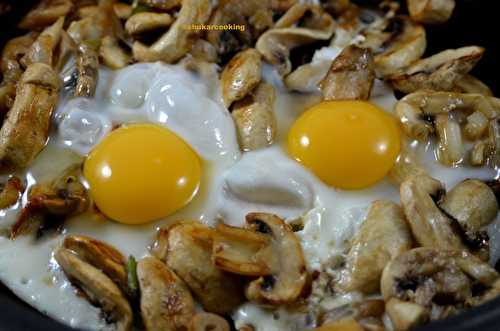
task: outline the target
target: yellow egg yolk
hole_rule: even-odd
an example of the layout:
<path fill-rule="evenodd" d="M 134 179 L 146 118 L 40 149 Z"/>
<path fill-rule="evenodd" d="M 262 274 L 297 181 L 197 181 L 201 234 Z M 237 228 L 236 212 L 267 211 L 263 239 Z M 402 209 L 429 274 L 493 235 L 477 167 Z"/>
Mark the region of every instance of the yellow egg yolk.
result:
<path fill-rule="evenodd" d="M 371 103 L 360 101 L 330 101 L 317 104 L 308 110 L 298 118 L 290 130 L 288 137 L 288 152 L 296 160 L 308 168 L 325 183 L 336 188 L 347 189 L 358 189 L 368 187 L 383 178 L 393 166 L 400 150 L 399 129 L 395 120 L 392 116 Z"/>
<path fill-rule="evenodd" d="M 89 184 L 91 194 L 98 208 L 108 217 L 119 222 L 129 224 L 141 224 L 168 216 L 186 205 L 196 194 L 200 185 L 201 169 L 201 160 L 188 144 L 173 132 L 160 126 L 149 124 L 139 124 L 119 128 L 110 133 L 92 150 L 84 164 L 84 175 Z"/>

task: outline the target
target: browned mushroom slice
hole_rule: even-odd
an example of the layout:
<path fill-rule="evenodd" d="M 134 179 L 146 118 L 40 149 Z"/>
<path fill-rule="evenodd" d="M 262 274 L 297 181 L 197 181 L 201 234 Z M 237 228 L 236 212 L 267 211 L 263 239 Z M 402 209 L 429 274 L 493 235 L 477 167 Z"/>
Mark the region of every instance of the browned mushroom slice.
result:
<path fill-rule="evenodd" d="M 19 24 L 18 23 L 19 28 L 29 30 L 35 30 L 40 28 L 45 27 L 55 22 L 61 17 L 66 16 L 70 12 L 73 7 L 73 4 L 71 0 L 41 0 L 37 6 L 26 15 L 23 18 Z"/>
<path fill-rule="evenodd" d="M 352 319 L 343 319 L 333 322 L 329 322 L 319 327 L 314 329 L 313 331 L 364 331 L 365 329 L 356 321 Z"/>
<path fill-rule="evenodd" d="M 128 302 L 116 284 L 102 272 L 96 268 L 80 259 L 70 251 L 64 248 L 60 248 L 55 252 L 54 257 L 71 282 L 80 289 L 84 291 L 88 299 L 93 303 L 99 305 L 105 314 L 108 321 L 114 323 L 117 331 L 127 331 L 131 329 L 132 325 L 132 311 Z"/>
<path fill-rule="evenodd" d="M 144 12 L 140 12 L 129 17 L 125 24 L 125 29 L 131 36 L 141 34 L 148 31 L 156 30 L 162 28 L 166 28 L 171 25 L 173 19 L 169 14 L 165 13 Z"/>
<path fill-rule="evenodd" d="M 438 207 L 436 203 L 445 192 L 443 185 L 438 181 L 426 175 L 419 175 L 410 178 L 401 184 L 400 191 L 401 202 L 407 219 L 412 230 L 413 235 L 418 243 L 425 247 L 448 249 L 466 250 L 459 235 L 453 227 L 452 220 L 443 213 Z"/>
<path fill-rule="evenodd" d="M 455 0 L 407 0 L 408 10 L 412 19 L 417 22 L 428 24 L 437 24 L 446 22 L 450 18 L 455 7 Z"/>
<path fill-rule="evenodd" d="M 182 0 L 140 0 L 140 3 L 148 6 L 154 8 L 167 11 L 181 6 L 182 2 Z"/>
<path fill-rule="evenodd" d="M 452 50 L 446 50 L 427 58 L 419 60 L 404 70 L 404 72 L 389 76 L 387 79 L 395 88 L 405 93 L 410 93 L 422 89 L 426 89 L 438 91 L 452 91 L 456 85 L 477 63 L 481 58 L 484 52 L 484 48 L 475 46 L 470 46 Z"/>
<path fill-rule="evenodd" d="M 217 315 L 209 313 L 197 313 L 193 318 L 189 326 L 188 331 L 230 331 L 230 327 L 228 322 L 223 318 Z"/>
<path fill-rule="evenodd" d="M 391 259 L 408 250 L 411 249 L 413 241 L 410 229 L 405 219 L 402 209 L 396 204 L 390 201 L 382 200 L 374 202 L 370 208 L 368 214 L 359 231 L 354 238 L 352 245 L 347 255 L 345 268 L 340 272 L 340 279 L 334 286 L 344 292 L 360 291 L 368 294 L 378 291 L 382 272 L 385 266 Z"/>
<path fill-rule="evenodd" d="M 26 67 L 33 63 L 43 63 L 49 65 L 53 65 L 54 51 L 60 40 L 62 31 L 63 31 L 64 17 L 60 17 L 54 24 L 46 28 L 37 38 L 24 57 L 19 61 Z"/>
<path fill-rule="evenodd" d="M 8 179 L 6 183 L 0 185 L 0 209 L 8 208 L 17 203 L 17 202 L 21 196 L 25 189 L 24 184 L 17 176 L 13 176 Z"/>
<path fill-rule="evenodd" d="M 460 183 L 447 193 L 439 203 L 439 207 L 458 222 L 463 230 L 465 238 L 470 245 L 479 250 L 479 255 L 484 260 L 488 259 L 489 251 L 488 238 L 487 233 L 481 229 L 495 220 L 499 210 L 498 202 L 492 189 L 483 182 L 471 178 Z"/>
<path fill-rule="evenodd" d="M 434 131 L 433 125 L 425 119 L 434 117 L 439 114 L 446 114 L 452 111 L 465 110 L 471 113 L 475 111 L 479 111 L 489 120 L 497 118 L 500 113 L 500 99 L 477 94 L 446 92 L 434 92 L 425 90 L 415 92 L 407 95 L 396 103 L 395 111 L 400 120 L 404 131 L 408 136 L 422 141 L 426 141 L 430 133 Z"/>
<path fill-rule="evenodd" d="M 241 99 L 252 91 L 261 81 L 261 54 L 254 49 L 248 49 L 235 55 L 224 69 L 221 75 L 221 86 L 224 103 L 228 109 L 233 102 Z"/>
<path fill-rule="evenodd" d="M 128 287 L 127 282 L 127 274 L 125 266 L 125 257 L 116 249 L 108 244 L 105 243 L 86 236 L 69 235 L 64 238 L 63 247 L 75 253 L 79 258 L 100 270 L 114 282 L 126 293 Z"/>
<path fill-rule="evenodd" d="M 268 264 L 272 254 L 270 244 L 271 239 L 267 235 L 255 232 L 249 229 L 233 227 L 219 223 L 216 228 L 216 232 L 214 236 L 213 251 L 213 260 L 215 265 L 221 269 L 233 273 L 248 276 L 259 276 L 271 274 L 271 270 Z"/>
<path fill-rule="evenodd" d="M 89 97 L 94 96 L 97 85 L 99 63 L 99 59 L 97 51 L 91 43 L 84 42 L 78 46 L 78 49 L 76 62 L 77 72 L 78 76 L 74 96 Z"/>
<path fill-rule="evenodd" d="M 195 297 L 201 304 L 205 311 L 221 314 L 228 314 L 244 301 L 243 285 L 242 281 L 239 277 L 224 272 L 216 267 L 212 260 L 212 238 L 214 234 L 214 230 L 196 222 L 189 222 L 176 225 L 168 229 L 168 237 L 167 241 L 168 249 L 166 255 L 166 263 L 188 286 Z"/>
<path fill-rule="evenodd" d="M 375 55 L 374 60 L 377 74 L 383 76 L 391 75 L 408 66 L 420 58 L 423 54 L 426 48 L 426 40 L 425 29 L 421 26 L 411 21 L 408 17 L 402 16 L 397 16 L 386 20 L 385 24 L 381 24 L 380 27 L 374 28 L 370 27 L 364 32 L 365 36 L 365 40 L 359 45 L 372 49 Z"/>
<path fill-rule="evenodd" d="M 349 0 L 321 0 L 320 2 L 323 8 L 328 12 L 333 15 L 338 15 L 348 10 L 351 5 L 351 1 Z"/>
<path fill-rule="evenodd" d="M 495 285 L 500 278 L 499 274 L 486 263 L 463 251 L 439 250 L 421 247 L 413 249 L 396 257 L 384 269 L 381 284 L 381 292 L 387 304 L 386 308 L 391 320 L 401 326 L 399 330 L 407 330 L 406 327 L 414 326 L 428 319 L 434 320 L 446 317 L 472 305 L 485 297 L 473 288 L 481 287 L 487 291 L 491 289 L 496 290 Z M 397 298 L 397 301 L 390 301 Z"/>
<path fill-rule="evenodd" d="M 36 232 L 37 237 L 41 236 L 46 229 L 52 229 L 60 227 L 66 218 L 79 214 L 87 210 L 89 203 L 88 193 L 85 187 L 79 180 L 81 174 L 80 165 L 76 165 L 70 167 L 59 177 L 48 183 L 39 183 L 31 188 L 28 195 L 28 201 L 21 213 L 18 219 L 11 229 L 11 238 L 15 238 L 22 233 L 30 232 L 32 230 Z"/>
<path fill-rule="evenodd" d="M 131 61 L 131 57 L 120 47 L 116 38 L 109 36 L 105 36 L 102 40 L 99 50 L 99 54 L 104 64 L 105 65 L 112 69 L 120 69 L 128 65 Z"/>
<path fill-rule="evenodd" d="M 302 296 L 308 287 L 309 279 L 300 242 L 288 224 L 276 215 L 261 213 L 251 213 L 246 216 L 247 225 L 253 230 L 269 235 L 272 240 L 271 246 L 275 257 L 269 261 L 272 273 L 271 275 L 261 277 L 251 282 L 246 289 L 246 295 L 249 300 L 276 305 L 291 303 L 295 301 Z"/>
<path fill-rule="evenodd" d="M 276 135 L 276 120 L 274 112 L 275 90 L 270 84 L 265 83 L 261 83 L 252 93 L 234 104 L 232 108 L 232 116 L 237 128 L 239 142 L 241 150 L 246 151 L 250 151 L 269 146 L 273 143 Z"/>
<path fill-rule="evenodd" d="M 465 75 L 455 82 L 455 86 L 459 92 L 464 93 L 470 93 L 481 94 L 485 96 L 493 96 L 493 93 L 489 87 L 484 83 L 480 80 L 470 75 Z"/>
<path fill-rule="evenodd" d="M 140 303 L 141 314 L 144 325 L 147 331 L 155 331 L 159 330 L 170 331 L 175 331 L 186 330 L 195 312 L 194 302 L 188 289 L 181 279 L 162 262 L 158 259 L 154 257 L 145 257 L 138 262 L 137 267 L 137 275 L 140 287 L 141 296 Z"/>
<path fill-rule="evenodd" d="M 209 0 L 185 0 L 183 4 L 178 16 L 174 23 L 166 33 L 150 46 L 148 47 L 138 41 L 134 43 L 132 51 L 135 59 L 142 62 L 163 61 L 169 63 L 176 61 L 189 52 L 192 42 L 199 33 L 197 30 L 190 29 L 191 24 L 204 24 L 209 19 L 212 9 L 211 4 Z"/>
<path fill-rule="evenodd" d="M 48 65 L 40 63 L 36 63 L 29 66 L 21 77 L 20 81 L 17 88 L 16 98 L 12 107 L 8 113 L 0 131 L 0 162 L 3 167 L 14 168 L 23 168 L 27 166 L 44 147 L 48 137 L 51 115 L 58 100 L 59 78 L 55 71 Z"/>
<path fill-rule="evenodd" d="M 287 12 L 275 25 L 275 27 L 267 31 L 260 36 L 255 46 L 267 61 L 277 67 L 279 73 L 284 76 L 290 73 L 292 69 L 292 65 L 289 58 L 291 49 L 300 46 L 310 44 L 316 41 L 326 40 L 330 39 L 334 31 L 335 23 L 333 19 L 329 14 L 322 10 L 320 6 L 298 3 L 291 8 Z M 296 22 L 297 26 L 293 26 Z"/>
<path fill-rule="evenodd" d="M 368 100 L 370 96 L 375 76 L 373 58 L 370 50 L 360 48 L 353 45 L 344 49 L 333 61 L 326 75 L 320 83 L 320 85 L 324 100 L 343 100 L 347 99 L 362 100 Z"/>

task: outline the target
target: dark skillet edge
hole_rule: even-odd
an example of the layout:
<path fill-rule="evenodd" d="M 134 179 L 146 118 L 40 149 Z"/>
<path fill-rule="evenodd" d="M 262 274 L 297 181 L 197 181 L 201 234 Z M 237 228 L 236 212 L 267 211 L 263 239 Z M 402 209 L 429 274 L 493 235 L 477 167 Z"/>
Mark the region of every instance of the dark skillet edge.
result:
<path fill-rule="evenodd" d="M 496 96 L 500 96 L 500 67 L 498 63 L 500 52 L 495 26 L 498 21 L 496 6 L 494 0 L 457 0 L 457 7 L 452 18 L 445 26 L 426 27 L 428 43 L 426 55 L 432 54 L 444 49 L 470 45 L 482 46 L 486 48 L 486 54 L 472 73 L 489 85 Z M 57 322 L 38 312 L 18 298 L 6 287 L 0 284 L 0 331 L 33 331 L 38 330 L 67 331 L 74 330 Z M 477 307 L 466 311 L 456 316 L 417 328 L 415 331 L 500 331 L 500 297 L 479 307 Z M 14 27 L 23 13 L 36 1 L 32 0 L 7 0 L 0 3 L 8 3 L 13 9 L 8 16 L 0 15 L 0 25 L 1 29 L 0 40 L 1 48 L 5 42 L 17 34 Z"/>

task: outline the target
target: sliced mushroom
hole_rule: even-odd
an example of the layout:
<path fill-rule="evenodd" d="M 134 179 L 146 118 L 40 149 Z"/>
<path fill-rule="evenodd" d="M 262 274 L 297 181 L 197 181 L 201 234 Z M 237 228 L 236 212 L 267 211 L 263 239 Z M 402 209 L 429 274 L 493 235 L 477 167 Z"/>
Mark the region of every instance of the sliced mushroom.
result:
<path fill-rule="evenodd" d="M 471 113 L 478 110 L 490 120 L 499 116 L 500 112 L 500 99 L 477 94 L 466 94 L 450 92 L 434 92 L 425 90 L 415 92 L 406 96 L 397 102 L 395 107 L 395 111 L 400 120 L 404 131 L 408 136 L 422 141 L 426 141 L 429 135 L 434 130 L 433 125 L 426 120 L 440 114 L 445 114 L 454 111 L 461 110 L 465 110 Z"/>
<path fill-rule="evenodd" d="M 475 142 L 470 152 L 470 156 L 469 160 L 471 165 L 474 166 L 483 166 L 486 162 L 488 155 L 488 143 L 485 141 L 479 141 Z"/>
<path fill-rule="evenodd" d="M 235 103 L 232 108 L 232 116 L 237 128 L 239 142 L 241 150 L 246 151 L 254 150 L 266 147 L 273 144 L 276 134 L 276 120 L 274 112 L 275 91 L 271 84 L 261 83 L 258 87 L 243 99 Z"/>
<path fill-rule="evenodd" d="M 446 249 L 467 250 L 462 242 L 459 235 L 452 225 L 452 220 L 439 209 L 436 203 L 445 192 L 443 185 L 438 181 L 426 175 L 418 175 L 410 178 L 401 184 L 400 191 L 401 202 L 407 219 L 412 230 L 413 235 L 418 243 L 425 247 Z"/>
<path fill-rule="evenodd" d="M 114 12 L 116 16 L 120 19 L 125 20 L 129 18 L 132 14 L 134 9 L 133 6 L 125 3 L 115 3 L 113 6 Z"/>
<path fill-rule="evenodd" d="M 421 26 L 411 21 L 408 17 L 402 16 L 396 16 L 385 20 L 384 24 L 380 24 L 376 27 L 368 26 L 363 33 L 365 38 L 360 44 L 361 47 L 371 48 L 374 52 L 374 61 L 377 74 L 381 76 L 387 76 L 393 74 L 415 62 L 422 56 L 426 48 L 426 40 L 425 29 Z"/>
<path fill-rule="evenodd" d="M 36 232 L 37 237 L 41 236 L 46 229 L 52 229 L 60 227 L 66 218 L 77 215 L 87 210 L 89 203 L 88 193 L 85 187 L 79 180 L 81 174 L 80 165 L 70 167 L 59 177 L 47 183 L 40 183 L 33 186 L 30 190 L 28 196 L 28 201 L 21 213 L 18 219 L 11 229 L 11 238 L 15 238 L 19 235 L 28 232 L 32 230 Z"/>
<path fill-rule="evenodd" d="M 364 331 L 365 329 L 356 321 L 352 319 L 345 319 L 334 322 L 327 323 L 318 328 L 314 329 L 314 331 Z"/>
<path fill-rule="evenodd" d="M 263 276 L 251 282 L 246 289 L 246 295 L 249 300 L 276 305 L 291 303 L 295 301 L 303 295 L 308 286 L 309 279 L 300 242 L 289 226 L 282 219 L 275 215 L 262 213 L 251 213 L 246 216 L 246 221 L 249 228 L 255 231 L 269 235 L 272 240 L 272 247 L 275 258 L 269 261 L 272 275 Z"/>
<path fill-rule="evenodd" d="M 260 36 L 255 46 L 267 61 L 277 67 L 279 73 L 283 76 L 289 74 L 292 70 L 292 64 L 289 57 L 291 49 L 300 46 L 310 44 L 317 41 L 330 39 L 334 31 L 335 23 L 333 19 L 329 14 L 322 10 L 320 6 L 307 4 L 297 3 L 275 24 L 275 27 L 267 31 Z M 297 22 L 296 26 L 292 25 Z"/>
<path fill-rule="evenodd" d="M 230 331 L 230 327 L 228 322 L 223 318 L 217 315 L 209 313 L 197 313 L 193 318 L 189 326 L 188 331 Z"/>
<path fill-rule="evenodd" d="M 252 91 L 261 81 L 261 71 L 262 63 L 260 53 L 253 49 L 247 49 L 235 55 L 224 69 L 221 75 L 221 84 L 223 100 L 227 108 L 229 108 L 233 102 L 241 99 Z"/>
<path fill-rule="evenodd" d="M 439 203 L 439 207 L 447 213 L 451 217 L 459 223 L 464 232 L 464 235 L 467 241 L 478 250 L 483 251 L 480 256 L 484 259 L 488 258 L 489 249 L 488 242 L 488 235 L 482 229 L 496 219 L 499 209 L 498 203 L 494 192 L 488 185 L 481 181 L 472 179 L 468 179 L 458 184 L 443 197 Z"/>
<path fill-rule="evenodd" d="M 27 67 L 31 64 L 36 63 L 43 63 L 51 66 L 54 62 L 54 51 L 60 40 L 62 31 L 63 31 L 64 17 L 60 17 L 55 23 L 45 29 L 37 38 L 23 58 L 19 61 L 23 64 L 23 66 Z"/>
<path fill-rule="evenodd" d="M 345 48 L 333 61 L 326 75 L 320 83 L 320 87 L 323 95 L 323 100 L 344 100 L 348 99 L 361 100 L 368 100 L 370 96 L 375 76 L 373 58 L 370 50 L 351 45 Z"/>
<path fill-rule="evenodd" d="M 99 52 L 100 57 L 105 65 L 112 69 L 119 69 L 123 68 L 128 65 L 131 61 L 131 57 L 120 47 L 116 38 L 109 36 L 105 36 L 102 40 L 100 45 Z"/>
<path fill-rule="evenodd" d="M 76 61 L 77 67 L 77 72 L 78 76 L 74 96 L 89 97 L 94 96 L 97 85 L 99 62 L 98 53 L 94 45 L 88 42 L 83 42 L 78 47 L 77 57 Z"/>
<path fill-rule="evenodd" d="M 334 286 L 339 290 L 347 292 L 358 291 L 369 294 L 378 291 L 381 277 L 385 265 L 393 258 L 410 249 L 411 249 L 413 241 L 410 229 L 405 219 L 402 209 L 396 204 L 390 201 L 384 200 L 377 200 L 371 206 L 369 212 L 359 231 L 355 236 L 351 247 L 347 255 L 346 261 L 346 265 L 340 273 L 340 279 Z"/>
<path fill-rule="evenodd" d="M 182 2 L 182 0 L 140 0 L 140 3 L 148 6 L 154 8 L 167 11 L 181 6 Z"/>
<path fill-rule="evenodd" d="M 137 267 L 137 274 L 139 282 L 141 294 L 140 305 L 142 320 L 147 331 L 155 331 L 159 330 L 170 331 L 177 331 L 186 330 L 195 313 L 195 307 L 193 299 L 187 287 L 178 277 L 175 273 L 168 268 L 165 264 L 155 257 L 145 257 L 138 262 Z"/>
<path fill-rule="evenodd" d="M 127 279 L 127 274 L 125 264 L 125 257 L 116 249 L 110 245 L 86 236 L 73 235 L 69 235 L 64 238 L 63 247 L 75 253 L 79 258 L 100 270 L 114 282 L 126 293 L 128 288 Z"/>
<path fill-rule="evenodd" d="M 435 118 L 434 123 L 439 142 L 436 151 L 437 159 L 443 164 L 449 166 L 454 166 L 463 161 L 465 152 L 462 140 L 462 133 L 461 128 L 458 122 L 450 117 L 449 114 L 438 114 Z"/>
<path fill-rule="evenodd" d="M 142 62 L 163 61 L 169 63 L 175 62 L 189 52 L 192 42 L 200 32 L 189 28 L 193 24 L 204 24 L 209 19 L 212 9 L 211 4 L 209 0 L 185 0 L 177 18 L 174 23 L 164 35 L 149 47 L 138 41 L 134 43 L 132 51 L 135 59 Z"/>
<path fill-rule="evenodd" d="M 433 320 L 442 318 L 475 304 L 486 296 L 474 289 L 480 287 L 485 288 L 487 294 L 491 289 L 496 292 L 496 284 L 500 276 L 495 270 L 486 263 L 463 251 L 439 250 L 421 247 L 413 249 L 396 257 L 385 267 L 382 278 L 381 285 L 382 294 L 387 304 L 387 311 L 392 321 L 398 323 L 399 330 L 405 330 L 428 319 Z M 410 305 L 403 305 L 403 303 L 410 303 Z"/>
<path fill-rule="evenodd" d="M 168 236 L 167 241 L 166 264 L 171 269 L 183 280 L 206 311 L 221 314 L 226 314 L 230 312 L 243 302 L 244 297 L 242 280 L 238 277 L 224 272 L 218 269 L 211 259 L 212 253 L 213 230 L 197 222 L 181 223 L 170 228 L 163 234 Z"/>
<path fill-rule="evenodd" d="M 437 24 L 446 22 L 450 18 L 455 7 L 455 0 L 407 0 L 408 10 L 412 19 L 417 22 L 428 24 Z"/>
<path fill-rule="evenodd" d="M 405 93 L 411 93 L 421 89 L 426 89 L 438 91 L 452 91 L 456 86 L 457 82 L 461 80 L 477 63 L 481 58 L 484 52 L 484 48 L 475 46 L 469 46 L 451 50 L 446 50 L 424 59 L 419 60 L 404 70 L 404 72 L 389 76 L 388 81 L 397 89 Z"/>
<path fill-rule="evenodd" d="M 401 150 L 399 155 L 393 167 L 390 171 L 388 175 L 390 180 L 394 183 L 399 186 L 403 182 L 411 177 L 416 175 L 425 174 L 425 171 L 421 164 L 415 149 L 411 147 L 411 141 L 408 141 L 408 139 L 403 139 L 401 142 Z"/>
<path fill-rule="evenodd" d="M 332 309 L 328 308 L 325 312 L 320 311 L 320 317 L 318 321 L 324 327 L 332 325 L 339 321 L 344 321 L 346 320 L 355 322 L 365 330 L 374 331 L 384 331 L 383 325 L 384 325 L 382 320 L 385 312 L 385 302 L 380 299 L 365 299 L 358 301 L 350 302 Z"/>
<path fill-rule="evenodd" d="M 24 191 L 25 187 L 23 182 L 17 176 L 12 176 L 7 180 L 5 184 L 0 185 L 0 209 L 8 208 L 16 204 L 19 199 Z"/>
<path fill-rule="evenodd" d="M 500 118 L 496 118 L 498 119 L 491 120 L 489 124 L 487 142 L 488 140 L 488 145 L 489 153 L 491 156 L 490 161 L 491 159 L 491 165 L 494 169 L 500 167 Z"/>
<path fill-rule="evenodd" d="M 459 79 L 455 84 L 459 92 L 464 93 L 470 93 L 481 94 L 485 96 L 493 96 L 493 93 L 489 87 L 484 83 L 480 80 L 470 75 L 465 75 Z"/>
<path fill-rule="evenodd" d="M 17 88 L 16 97 L 13 105 L 6 117 L 0 130 L 0 162 L 3 167 L 12 168 L 23 168 L 27 166 L 44 147 L 48 138 L 51 115 L 58 101 L 59 79 L 58 75 L 50 66 L 40 63 L 36 63 L 29 66 L 21 77 L 20 81 Z"/>
<path fill-rule="evenodd" d="M 131 35 L 137 35 L 146 32 L 162 28 L 166 28 L 171 25 L 173 20 L 171 16 L 167 13 L 141 12 L 135 14 L 128 18 L 125 24 L 125 30 Z"/>
<path fill-rule="evenodd" d="M 116 331 L 124 331 L 131 330 L 132 324 L 132 311 L 128 302 L 116 284 L 102 272 L 96 268 L 80 259 L 70 251 L 64 248 L 60 248 L 55 252 L 54 257 L 72 283 L 85 292 L 91 302 L 99 305 L 102 309 L 106 316 L 107 321 L 113 322 L 116 326 Z"/>
<path fill-rule="evenodd" d="M 27 30 L 34 30 L 45 27 L 54 23 L 60 18 L 69 14 L 73 7 L 73 4 L 71 0 L 41 0 L 37 6 L 26 15 L 25 15 L 21 21 L 18 25 L 19 28 Z"/>

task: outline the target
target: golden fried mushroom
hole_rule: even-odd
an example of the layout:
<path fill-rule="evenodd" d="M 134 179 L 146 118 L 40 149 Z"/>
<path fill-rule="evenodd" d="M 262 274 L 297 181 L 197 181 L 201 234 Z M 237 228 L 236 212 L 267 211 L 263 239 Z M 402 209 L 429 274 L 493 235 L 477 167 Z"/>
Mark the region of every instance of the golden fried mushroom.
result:
<path fill-rule="evenodd" d="M 377 200 L 371 206 L 369 212 L 358 233 L 354 236 L 352 244 L 347 256 L 345 266 L 340 273 L 340 278 L 335 285 L 336 289 L 346 292 L 358 291 L 369 294 L 375 292 L 379 289 L 380 279 L 383 270 L 386 264 L 393 258 L 410 249 L 413 243 L 412 235 L 401 208 L 396 204 L 390 201 L 382 200 Z"/>
<path fill-rule="evenodd" d="M 132 310 L 127 300 L 116 284 L 102 272 L 90 264 L 83 261 L 70 251 L 64 248 L 60 248 L 55 252 L 54 257 L 71 282 L 80 289 L 84 291 L 89 301 L 100 306 L 103 311 L 106 315 L 109 322 L 114 323 L 117 331 L 126 331 L 131 330 L 132 324 Z"/>
<path fill-rule="evenodd" d="M 326 75 L 320 83 L 321 90 L 323 95 L 323 100 L 368 100 L 370 96 L 375 76 L 373 58 L 370 49 L 363 49 L 352 45 L 345 48 L 333 61 Z"/>
<path fill-rule="evenodd" d="M 20 61 L 23 66 L 27 68 L 30 64 L 37 63 L 43 63 L 52 66 L 54 63 L 54 51 L 60 40 L 62 31 L 63 31 L 64 17 L 61 17 L 52 25 L 46 28 L 37 38 L 28 51 Z"/>
<path fill-rule="evenodd" d="M 131 56 L 124 51 L 119 45 L 117 39 L 111 36 L 106 36 L 102 39 L 99 51 L 99 55 L 102 60 L 103 64 L 107 66 L 112 69 L 119 69 L 123 68 L 128 65 L 131 61 Z"/>
<path fill-rule="evenodd" d="M 417 22 L 428 24 L 437 24 L 446 22 L 450 18 L 455 7 L 455 0 L 407 0 L 408 10 L 412 19 Z"/>
<path fill-rule="evenodd" d="M 71 0 L 41 0 L 37 6 L 26 15 L 23 18 L 18 25 L 19 28 L 29 30 L 36 30 L 45 27 L 54 23 L 60 18 L 69 14 L 73 7 L 73 4 Z"/>
<path fill-rule="evenodd" d="M 173 20 L 171 16 L 167 13 L 141 12 L 133 15 L 128 18 L 125 24 L 125 29 L 129 35 L 138 35 L 150 31 L 156 30 L 162 28 L 166 28 L 171 25 Z"/>
<path fill-rule="evenodd" d="M 189 326 L 188 331 L 230 331 L 230 327 L 228 322 L 223 318 L 217 315 L 209 313 L 197 313 L 193 318 Z"/>
<path fill-rule="evenodd" d="M 51 115 L 58 100 L 58 93 L 60 84 L 59 78 L 53 69 L 48 65 L 40 63 L 36 63 L 29 66 L 23 74 L 17 87 L 16 98 L 0 130 L 0 162 L 4 168 L 25 168 L 43 148 L 48 138 Z"/>
<path fill-rule="evenodd" d="M 471 75 L 463 75 L 460 79 L 456 81 L 455 86 L 458 91 L 462 93 L 470 93 L 481 94 L 485 96 L 493 96 L 493 93 L 489 87 L 484 83 L 480 80 Z"/>
<path fill-rule="evenodd" d="M 182 0 L 140 0 L 139 2 L 150 7 L 166 11 L 176 8 L 181 6 L 182 2 Z"/>
<path fill-rule="evenodd" d="M 16 204 L 19 199 L 22 195 L 25 189 L 24 183 L 16 176 L 11 176 L 5 183 L 0 185 L 0 209 L 8 208 Z"/>
<path fill-rule="evenodd" d="M 140 287 L 141 296 L 140 301 L 141 316 L 146 330 L 151 331 L 163 330 L 166 331 L 179 331 L 186 330 L 195 313 L 195 304 L 188 289 L 181 279 L 162 262 L 158 259 L 154 257 L 146 257 L 137 262 L 137 275 Z"/>

